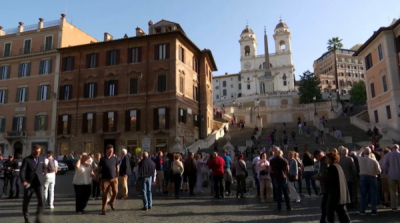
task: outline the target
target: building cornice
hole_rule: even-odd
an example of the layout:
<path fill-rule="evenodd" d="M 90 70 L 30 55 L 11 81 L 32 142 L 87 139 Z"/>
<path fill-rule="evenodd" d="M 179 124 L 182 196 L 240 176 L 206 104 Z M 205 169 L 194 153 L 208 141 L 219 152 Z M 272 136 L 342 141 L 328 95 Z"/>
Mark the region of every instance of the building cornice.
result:
<path fill-rule="evenodd" d="M 36 53 L 26 54 L 14 56 L 2 57 L 0 57 L 0 62 L 6 61 L 17 60 L 31 58 L 43 56 L 55 54 L 59 53 L 58 52 L 57 50 L 52 50 L 43 52 Z"/>

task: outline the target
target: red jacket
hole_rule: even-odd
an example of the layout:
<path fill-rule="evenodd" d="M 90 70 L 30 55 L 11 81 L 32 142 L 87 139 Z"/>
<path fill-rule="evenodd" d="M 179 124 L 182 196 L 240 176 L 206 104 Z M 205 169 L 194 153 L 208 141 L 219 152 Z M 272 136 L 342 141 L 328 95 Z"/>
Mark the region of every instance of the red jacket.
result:
<path fill-rule="evenodd" d="M 210 159 L 209 165 L 208 166 L 212 171 L 213 176 L 220 176 L 224 175 L 224 166 L 226 165 L 224 159 L 222 157 L 218 156 L 219 157 Z"/>

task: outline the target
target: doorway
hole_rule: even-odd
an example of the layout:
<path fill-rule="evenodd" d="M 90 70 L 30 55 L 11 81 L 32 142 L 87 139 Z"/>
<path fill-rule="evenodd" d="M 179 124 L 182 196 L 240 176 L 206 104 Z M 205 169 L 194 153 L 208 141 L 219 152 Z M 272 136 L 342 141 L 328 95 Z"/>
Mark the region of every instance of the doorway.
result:
<path fill-rule="evenodd" d="M 23 146 L 21 142 L 19 141 L 17 141 L 14 145 L 14 157 L 18 157 L 15 155 L 19 154 L 22 155 L 22 148 Z"/>
<path fill-rule="evenodd" d="M 105 139 L 104 142 L 104 155 L 106 152 L 106 146 L 110 144 L 114 147 L 114 153 L 116 153 L 116 148 L 115 139 Z"/>

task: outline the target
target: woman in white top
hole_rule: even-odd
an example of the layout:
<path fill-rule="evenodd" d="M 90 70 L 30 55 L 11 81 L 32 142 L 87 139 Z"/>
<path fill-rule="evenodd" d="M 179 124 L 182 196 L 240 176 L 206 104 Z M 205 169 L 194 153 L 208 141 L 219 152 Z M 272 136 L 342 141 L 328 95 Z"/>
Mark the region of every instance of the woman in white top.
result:
<path fill-rule="evenodd" d="M 94 177 L 94 174 L 89 157 L 87 153 L 82 153 L 82 154 L 77 162 L 76 161 L 75 168 L 75 174 L 73 179 L 73 183 L 76 197 L 76 212 L 77 214 L 81 214 L 83 213 L 91 194 L 91 177 L 95 178 Z"/>
<path fill-rule="evenodd" d="M 272 191 L 271 186 L 271 180 L 269 170 L 270 163 L 269 162 L 267 159 L 267 155 L 264 151 L 260 156 L 260 160 L 257 164 L 258 166 L 260 178 L 260 198 L 263 203 L 267 200 L 269 201 L 270 200 L 270 196 Z M 266 200 L 264 198 L 265 190 L 267 196 Z"/>
<path fill-rule="evenodd" d="M 182 175 L 184 171 L 184 168 L 183 163 L 179 160 L 181 156 L 179 153 L 175 153 L 177 154 L 174 154 L 174 160 L 171 167 L 173 175 L 175 191 L 175 198 L 179 199 L 179 192 L 182 185 Z"/>

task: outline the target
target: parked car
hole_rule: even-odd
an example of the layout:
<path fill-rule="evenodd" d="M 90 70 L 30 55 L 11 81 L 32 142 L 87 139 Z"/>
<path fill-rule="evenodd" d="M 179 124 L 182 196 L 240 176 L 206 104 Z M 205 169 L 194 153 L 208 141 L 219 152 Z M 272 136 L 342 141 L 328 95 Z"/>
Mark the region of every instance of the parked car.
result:
<path fill-rule="evenodd" d="M 64 174 L 68 171 L 68 165 L 62 162 L 58 162 L 58 170 L 57 174 L 63 175 Z"/>
<path fill-rule="evenodd" d="M 4 160 L 0 161 L 0 179 L 4 179 L 4 174 L 5 170 L 3 168 L 4 163 L 9 159 L 2 159 Z"/>

